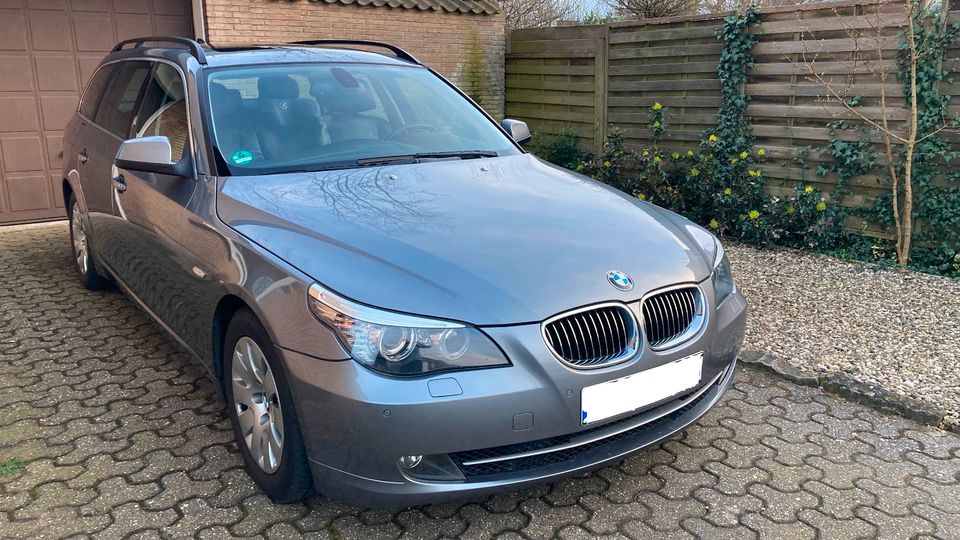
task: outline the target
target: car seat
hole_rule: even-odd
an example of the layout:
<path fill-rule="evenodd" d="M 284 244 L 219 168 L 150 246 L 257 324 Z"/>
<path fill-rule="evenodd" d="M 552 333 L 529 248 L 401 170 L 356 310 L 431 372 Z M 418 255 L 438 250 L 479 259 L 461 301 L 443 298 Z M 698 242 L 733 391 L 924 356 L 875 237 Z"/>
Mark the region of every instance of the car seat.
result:
<path fill-rule="evenodd" d="M 296 81 L 287 76 L 263 76 L 258 79 L 258 106 L 260 119 L 256 132 L 266 160 L 282 160 L 303 156 L 305 153 L 323 146 L 325 142 L 324 127 L 320 121 L 320 109 L 314 98 L 299 98 L 300 92 Z"/>
<path fill-rule="evenodd" d="M 363 114 L 378 107 L 376 99 L 372 92 L 362 85 L 354 87 L 345 87 L 335 82 L 324 84 L 315 82 L 311 88 L 311 93 L 327 114 L 326 128 L 331 142 L 338 142 L 359 139 L 379 139 L 386 138 L 390 132 L 388 123 L 384 119 Z"/>

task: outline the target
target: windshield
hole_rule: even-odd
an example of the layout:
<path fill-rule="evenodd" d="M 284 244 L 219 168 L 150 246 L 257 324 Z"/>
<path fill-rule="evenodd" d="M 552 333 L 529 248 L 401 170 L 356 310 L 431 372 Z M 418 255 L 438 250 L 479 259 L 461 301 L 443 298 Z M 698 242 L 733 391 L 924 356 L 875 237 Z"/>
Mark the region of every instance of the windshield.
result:
<path fill-rule="evenodd" d="M 214 141 L 232 175 L 248 175 L 358 167 L 394 162 L 412 162 L 433 159 L 468 159 L 521 153 L 514 144 L 489 119 L 440 79 L 425 69 L 399 66 L 337 64 L 291 64 L 276 66 L 247 66 L 209 72 L 208 83 Z"/>

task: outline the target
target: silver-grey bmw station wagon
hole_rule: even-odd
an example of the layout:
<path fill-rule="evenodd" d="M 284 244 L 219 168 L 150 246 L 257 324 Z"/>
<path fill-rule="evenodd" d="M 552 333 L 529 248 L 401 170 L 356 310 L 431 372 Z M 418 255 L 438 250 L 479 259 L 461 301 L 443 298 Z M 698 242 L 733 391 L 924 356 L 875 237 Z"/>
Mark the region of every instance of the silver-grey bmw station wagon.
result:
<path fill-rule="evenodd" d="M 63 190 L 78 273 L 88 289 L 117 285 L 207 367 L 224 400 L 247 471 L 275 502 L 297 501 L 315 490 L 358 505 L 397 507 L 521 488 L 609 464 L 687 427 L 711 408 L 730 384 L 745 328 L 746 302 L 734 284 L 725 252 L 713 234 L 679 216 L 527 154 L 520 145 L 531 136 L 524 122 L 496 122 L 456 87 L 399 48 L 380 43 L 328 40 L 219 49 L 188 39 L 152 37 L 123 41 L 108 55 L 89 83 L 65 135 Z"/>

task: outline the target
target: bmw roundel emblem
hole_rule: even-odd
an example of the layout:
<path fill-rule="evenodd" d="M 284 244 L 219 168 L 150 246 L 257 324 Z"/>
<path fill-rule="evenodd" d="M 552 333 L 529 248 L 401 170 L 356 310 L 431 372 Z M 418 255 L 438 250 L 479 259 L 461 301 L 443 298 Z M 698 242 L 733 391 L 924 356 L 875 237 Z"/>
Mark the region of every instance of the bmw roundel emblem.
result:
<path fill-rule="evenodd" d="M 607 280 L 616 288 L 622 291 L 630 291 L 633 287 L 633 281 L 626 273 L 616 270 L 612 270 L 607 273 Z"/>

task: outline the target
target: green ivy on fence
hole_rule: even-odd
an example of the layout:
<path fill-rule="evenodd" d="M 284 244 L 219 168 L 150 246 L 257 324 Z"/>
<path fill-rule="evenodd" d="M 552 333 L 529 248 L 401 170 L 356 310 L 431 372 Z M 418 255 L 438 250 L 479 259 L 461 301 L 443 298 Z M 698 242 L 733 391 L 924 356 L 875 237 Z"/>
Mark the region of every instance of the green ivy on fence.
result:
<path fill-rule="evenodd" d="M 721 103 L 718 111 L 717 120 L 715 152 L 722 163 L 729 163 L 746 150 L 750 150 L 754 144 L 751 121 L 745 112 L 751 100 L 744 90 L 748 74 L 755 64 L 751 51 L 758 41 L 752 30 L 761 24 L 757 6 L 752 5 L 742 13 L 728 16 L 719 30 L 717 36 L 724 44 L 717 70 L 721 86 Z"/>

